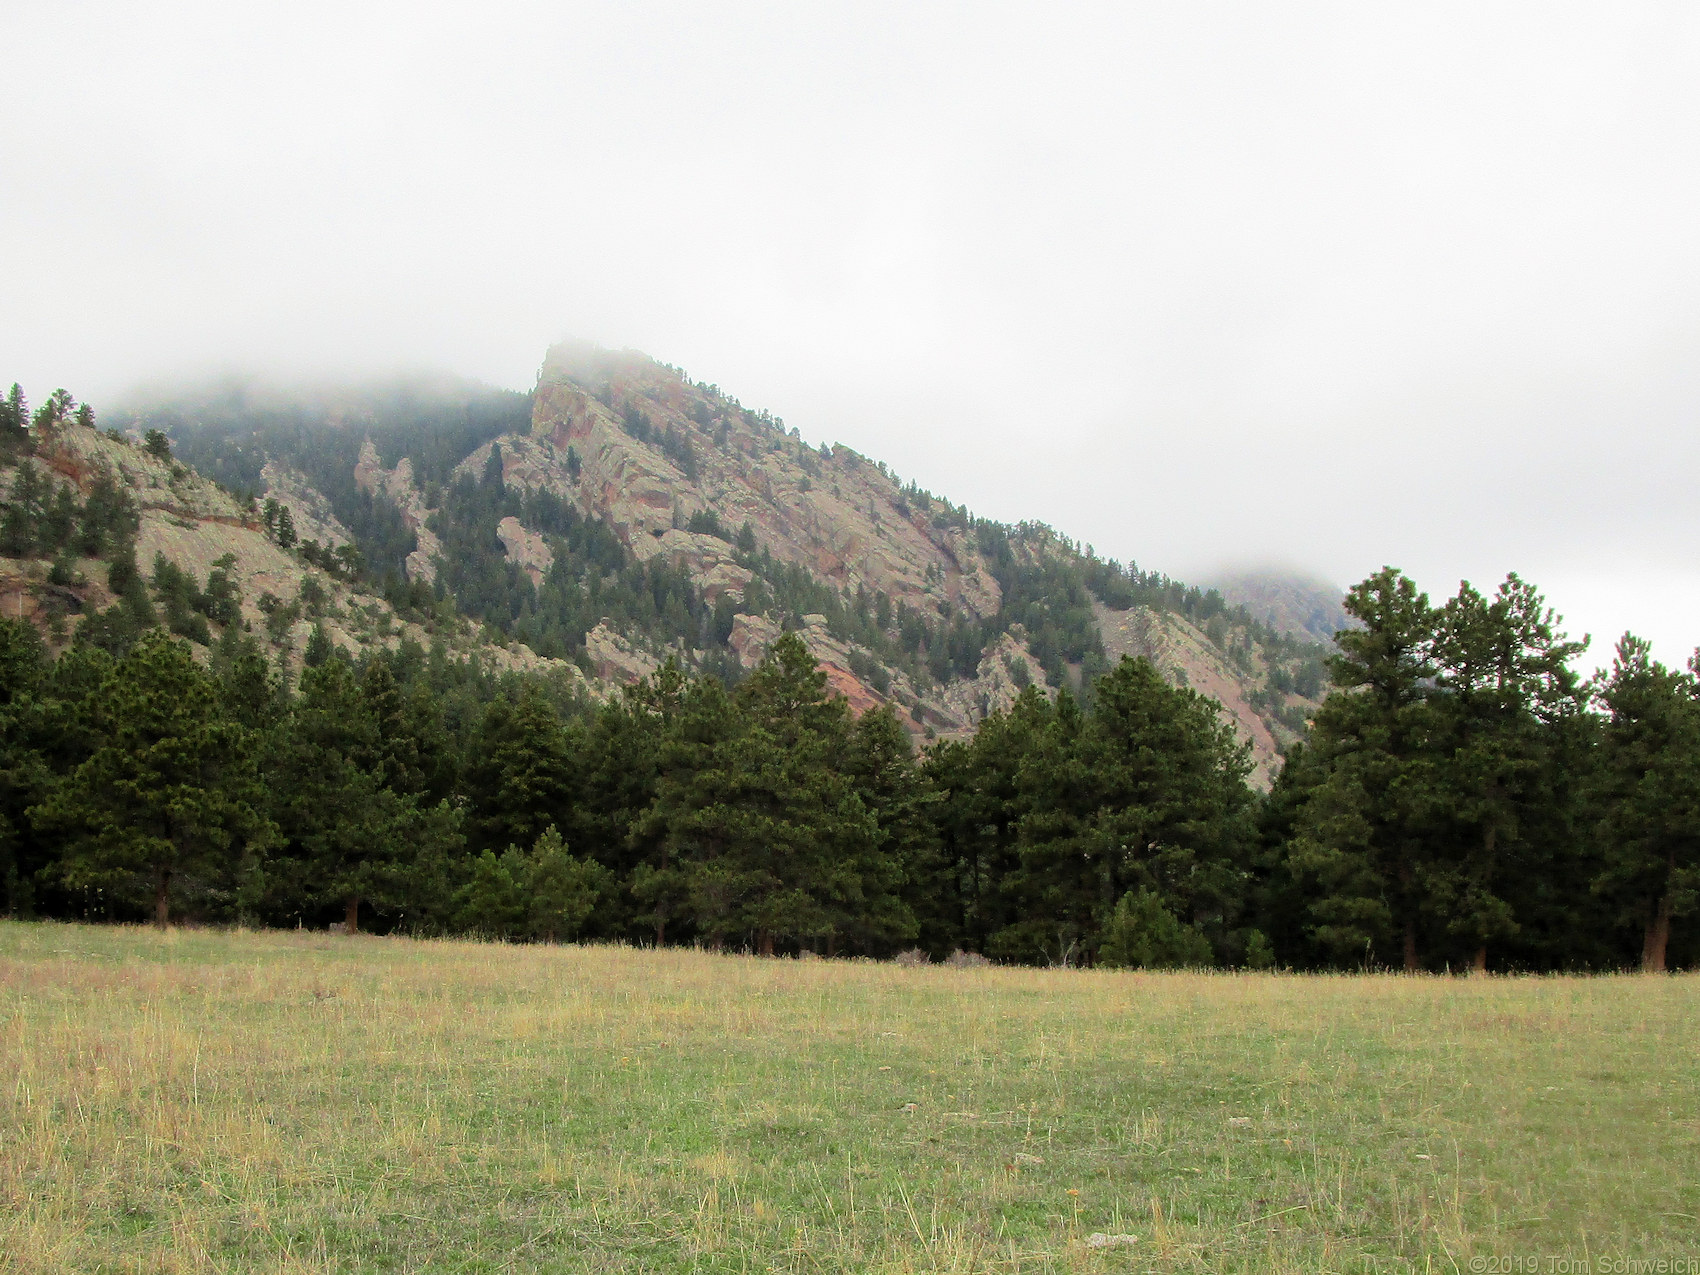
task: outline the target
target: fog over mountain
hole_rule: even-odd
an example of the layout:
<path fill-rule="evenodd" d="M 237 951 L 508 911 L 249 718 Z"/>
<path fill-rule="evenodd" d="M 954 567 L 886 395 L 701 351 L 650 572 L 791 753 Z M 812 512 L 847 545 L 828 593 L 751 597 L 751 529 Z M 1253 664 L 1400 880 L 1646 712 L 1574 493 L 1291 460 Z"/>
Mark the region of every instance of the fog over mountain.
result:
<path fill-rule="evenodd" d="M 139 384 L 226 368 L 300 377 L 430 368 L 529 391 L 542 349 L 567 335 L 652 351 L 781 416 L 811 444 L 841 442 L 993 519 L 1046 521 L 1106 554 L 1189 579 L 1277 559 L 1342 585 L 1395 562 L 1438 596 L 1518 570 L 1596 642 L 1591 663 L 1629 626 L 1678 661 L 1700 640 L 1700 567 L 1695 567 L 1700 243 L 1700 15 L 1678 4 L 1375 7 L 941 6 L 429 5 L 48 5 L 25 0 L 0 15 L 9 79 L 0 125 L 0 374 L 39 401 L 60 384 L 101 407 Z"/>

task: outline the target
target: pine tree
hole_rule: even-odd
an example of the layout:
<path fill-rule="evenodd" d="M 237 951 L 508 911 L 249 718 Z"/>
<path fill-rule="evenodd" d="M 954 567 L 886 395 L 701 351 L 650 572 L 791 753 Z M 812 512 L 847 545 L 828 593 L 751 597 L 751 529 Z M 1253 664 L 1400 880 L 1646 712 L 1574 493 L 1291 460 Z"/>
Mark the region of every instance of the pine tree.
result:
<path fill-rule="evenodd" d="M 1642 932 L 1641 969 L 1651 972 L 1665 971 L 1674 921 L 1693 912 L 1700 899 L 1700 689 L 1700 670 L 1672 671 L 1650 657 L 1650 644 L 1627 633 L 1618 644 L 1615 661 L 1599 697 L 1610 716 L 1603 733 L 1600 784 L 1601 840 L 1606 849 L 1606 861 L 1594 889 L 1620 903 L 1624 918 L 1638 923 Z"/>
<path fill-rule="evenodd" d="M 39 865 L 25 847 L 31 831 L 26 809 L 42 801 L 55 782 L 53 772 L 40 747 L 45 726 L 43 692 L 49 667 L 45 647 L 34 627 L 23 621 L 0 617 L 0 885 L 5 913 L 16 917 L 30 914 L 33 900 L 32 878 Z"/>
<path fill-rule="evenodd" d="M 456 893 L 455 928 L 486 938 L 511 941 L 522 936 L 527 922 L 527 908 L 524 881 L 527 866 L 524 855 L 512 845 L 502 853 L 486 848 L 470 862 L 467 881 Z"/>
<path fill-rule="evenodd" d="M 922 771 L 937 799 L 933 821 L 941 843 L 940 876 L 937 883 L 917 882 L 917 904 L 923 923 L 923 945 L 935 952 L 959 946 L 983 954 L 992 937 L 1021 921 L 1023 902 L 1013 890 L 1019 866 L 1018 829 L 1029 802 L 1020 780 L 1023 768 L 1040 748 L 1056 717 L 1055 709 L 1036 686 L 1026 687 L 1008 711 L 988 715 L 970 741 L 942 741 L 928 751 Z"/>
<path fill-rule="evenodd" d="M 652 925 L 657 946 L 666 941 L 668 926 L 679 920 L 690 924 L 718 950 L 735 921 L 743 884 L 724 860 L 735 841 L 726 825 L 733 786 L 723 764 L 742 725 L 720 682 L 705 678 L 679 687 L 678 697 L 642 695 L 632 702 L 654 704 L 658 710 L 648 719 L 659 732 L 654 763 L 654 796 L 633 822 L 628 842 L 637 858 L 627 880 L 631 895 L 650 910 L 641 919 Z"/>
<path fill-rule="evenodd" d="M 222 714 L 215 686 L 182 645 L 159 631 L 146 635 L 128 656 L 114 664 L 101 686 L 94 725 L 99 741 L 95 751 L 30 815 L 38 824 L 65 835 L 68 844 L 59 871 L 67 887 L 98 887 L 149 905 L 156 925 L 168 924 L 173 898 L 191 888 L 203 898 L 229 894 L 241 872 L 270 840 L 273 831 L 256 809 L 260 796 L 249 734 Z"/>
<path fill-rule="evenodd" d="M 1555 768 L 1558 722 L 1584 709 L 1579 680 L 1568 663 L 1586 648 L 1556 632 L 1557 619 L 1534 588 L 1512 574 L 1489 602 L 1466 582 L 1439 613 L 1434 647 L 1436 668 L 1435 809 L 1430 820 L 1429 852 L 1419 868 L 1426 909 L 1438 929 L 1463 941 L 1474 969 L 1486 970 L 1489 943 L 1510 941 L 1522 929 L 1505 889 L 1508 882 L 1545 871 L 1548 842 L 1538 834 L 1549 829 L 1556 802 L 1564 801 L 1570 787 Z"/>
<path fill-rule="evenodd" d="M 909 736 L 888 704 L 864 713 L 851 730 L 843 770 L 859 801 L 874 821 L 875 835 L 857 868 L 860 897 L 834 920 L 833 936 L 842 935 L 856 950 L 877 955 L 887 954 L 921 934 L 915 905 L 931 906 L 931 892 L 941 885 L 942 858 L 932 816 L 936 801 L 917 765 Z"/>
<path fill-rule="evenodd" d="M 1329 673 L 1336 689 L 1321 707 L 1313 726 L 1310 748 L 1318 776 L 1299 817 L 1290 857 L 1315 890 L 1310 938 L 1336 959 L 1367 958 L 1395 946 L 1407 971 L 1421 968 L 1422 869 L 1429 844 L 1427 822 L 1436 810 L 1438 786 L 1431 743 L 1438 726 L 1431 700 L 1436 614 L 1409 579 L 1389 566 L 1352 588 L 1344 607 L 1363 626 L 1340 633 Z"/>
<path fill-rule="evenodd" d="M 1147 660 L 1125 659 L 1096 685 L 1093 711 L 1082 715 L 1066 695 L 1060 696 L 1057 718 L 1021 776 L 1029 807 L 1021 822 L 1019 887 L 1029 900 L 1028 917 L 1002 932 L 996 943 L 1005 954 L 1029 956 L 1048 951 L 1053 938 L 1060 961 L 1074 945 L 1090 958 L 1124 895 L 1137 887 L 1157 891 L 1167 905 L 1223 928 L 1241 892 L 1243 866 L 1251 841 L 1253 798 L 1245 783 L 1250 760 L 1211 701 L 1193 690 L 1169 687 Z"/>
<path fill-rule="evenodd" d="M 1215 962 L 1211 942 L 1197 926 L 1180 921 L 1155 891 L 1142 887 L 1123 896 L 1105 926 L 1099 953 L 1100 963 L 1111 968 L 1181 968 L 1209 966 Z"/>
<path fill-rule="evenodd" d="M 574 773 L 566 749 L 566 738 L 556 711 L 533 686 L 514 700 L 503 697 L 490 705 L 479 728 L 472 758 L 464 776 L 469 805 L 469 831 L 474 845 L 490 848 L 512 844 L 531 845 L 548 825 L 562 823 L 573 799 Z"/>
<path fill-rule="evenodd" d="M 278 818 L 297 856 L 298 892 L 307 900 L 339 904 L 349 934 L 358 931 L 363 902 L 398 913 L 430 905 L 447 858 L 459 847 L 458 814 L 445 805 L 422 808 L 414 794 L 399 791 L 387 783 L 379 722 L 362 696 L 354 675 L 346 661 L 333 658 L 303 672 L 300 697 L 273 764 L 281 796 Z"/>
<path fill-rule="evenodd" d="M 554 825 L 550 825 L 538 838 L 526 862 L 523 884 L 527 902 L 527 920 L 531 935 L 550 943 L 575 936 L 592 913 L 599 898 L 609 890 L 614 879 L 611 873 L 593 860 L 573 857 Z"/>

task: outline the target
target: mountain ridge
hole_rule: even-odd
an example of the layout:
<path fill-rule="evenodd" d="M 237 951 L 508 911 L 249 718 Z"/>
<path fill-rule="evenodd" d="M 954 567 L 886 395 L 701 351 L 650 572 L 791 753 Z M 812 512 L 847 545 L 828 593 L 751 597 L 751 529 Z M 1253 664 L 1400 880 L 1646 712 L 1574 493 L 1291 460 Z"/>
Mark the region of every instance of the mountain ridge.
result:
<path fill-rule="evenodd" d="M 183 555 L 190 570 L 209 572 L 218 538 L 258 537 L 307 579 L 319 568 L 301 557 L 361 563 L 336 587 L 389 607 L 392 634 L 409 614 L 461 615 L 510 666 L 575 671 L 586 693 L 605 696 L 669 658 L 736 679 L 782 631 L 795 630 L 857 710 L 891 702 L 917 740 L 964 735 L 1034 682 L 1083 694 L 1119 654 L 1146 655 L 1171 679 L 1211 693 L 1253 751 L 1259 782 L 1268 783 L 1281 749 L 1300 735 L 1321 691 L 1320 652 L 1210 592 L 1098 557 L 1042 523 L 995 524 L 916 486 L 843 444 L 811 446 L 780 420 L 640 353 L 569 343 L 549 350 L 531 396 L 450 380 L 312 394 L 217 385 L 167 393 L 114 416 L 134 439 L 155 428 L 169 436 L 181 470 L 200 469 L 239 521 L 197 548 L 154 532 L 140 550 Z M 285 609 L 297 604 L 302 584 L 269 559 L 245 593 L 264 593 Z M 280 546 L 262 512 L 289 509 L 292 543 Z M 352 622 L 330 640 L 357 649 L 376 634 Z M 274 645 L 299 657 L 300 633 L 284 632 Z"/>

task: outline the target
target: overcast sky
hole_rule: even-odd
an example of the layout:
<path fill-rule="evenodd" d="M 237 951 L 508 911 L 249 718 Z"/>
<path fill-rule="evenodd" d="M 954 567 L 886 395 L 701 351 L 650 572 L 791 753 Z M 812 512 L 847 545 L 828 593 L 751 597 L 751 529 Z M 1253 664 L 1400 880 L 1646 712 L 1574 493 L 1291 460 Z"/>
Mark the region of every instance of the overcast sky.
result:
<path fill-rule="evenodd" d="M 1680 661 L 1700 638 L 1700 8 L 1691 3 L 934 5 L 154 3 L 9 0 L 0 10 L 0 376 L 40 399 L 57 384 L 101 406 L 139 381 L 219 367 L 277 373 L 439 368 L 528 389 L 547 344 L 568 335 L 643 349 L 786 419 L 812 441 L 842 441 L 985 515 L 1045 520 L 1107 554 L 1194 579 L 1224 567 L 1283 561 L 1343 584 L 1394 562 L 1437 595 L 1516 570 L 1538 583 L 1601 657 L 1628 626 Z"/>

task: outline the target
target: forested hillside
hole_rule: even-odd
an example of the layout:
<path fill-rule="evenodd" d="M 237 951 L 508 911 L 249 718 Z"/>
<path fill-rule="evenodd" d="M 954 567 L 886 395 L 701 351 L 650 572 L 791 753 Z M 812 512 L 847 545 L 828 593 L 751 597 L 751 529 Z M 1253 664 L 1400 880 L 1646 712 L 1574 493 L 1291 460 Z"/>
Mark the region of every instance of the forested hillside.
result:
<path fill-rule="evenodd" d="M 201 478 L 162 431 L 107 433 L 66 393 L 31 414 L 16 390 L 1 412 L 0 867 L 9 914 L 467 931 L 516 940 L 580 937 L 829 955 L 976 954 L 1007 961 L 1104 964 L 1535 969 L 1692 965 L 1700 824 L 1700 693 L 1695 670 L 1668 671 L 1626 637 L 1608 679 L 1585 685 L 1543 599 L 1515 576 L 1490 598 L 1468 589 L 1437 607 L 1391 570 L 1352 590 L 1325 701 L 1266 795 L 1250 783 L 1252 752 L 1215 698 L 1174 681 L 1213 650 L 1232 668 L 1277 645 L 1213 597 L 1091 557 L 1047 532 L 963 520 L 955 570 L 919 577 L 964 603 L 950 616 L 870 585 L 852 554 L 833 567 L 781 557 L 797 546 L 745 516 L 731 533 L 712 510 L 681 508 L 647 537 L 706 537 L 728 546 L 711 602 L 697 565 L 634 551 L 630 526 L 517 476 L 510 458 L 542 463 L 523 437 L 488 435 L 435 491 L 390 493 L 398 471 L 361 432 L 355 481 L 311 507 Z M 967 727 L 928 741 L 900 686 L 947 690 L 952 631 L 980 634 L 1013 685 Z M 392 567 L 378 572 L 353 534 L 365 507 L 371 526 L 420 524 L 438 547 L 416 577 L 420 536 L 392 538 Z M 573 640 L 566 600 L 631 598 L 629 638 L 601 620 Z M 504 639 L 553 614 L 565 661 Z M 486 579 L 511 584 L 522 605 L 463 617 Z M 553 451 L 594 476 L 594 426 Z M 1038 654 L 1089 630 L 1097 638 L 1049 667 Z M 309 475 L 312 459 L 278 449 L 262 463 Z M 848 692 L 822 648 L 862 661 Z M 463 543 L 490 563 L 470 572 L 440 546 Z M 596 662 L 627 661 L 617 691 Z M 970 597 L 963 562 L 992 581 Z M 1266 678 L 1308 676 L 1303 661 Z"/>
<path fill-rule="evenodd" d="M 289 393 L 244 382 L 158 394 L 113 419 L 128 432 L 163 431 L 180 459 L 234 491 L 289 512 L 284 536 L 319 549 L 349 543 L 358 551 L 362 579 L 398 606 L 422 604 L 425 591 L 544 657 L 574 661 L 593 682 L 628 683 L 670 657 L 734 683 L 783 631 L 799 631 L 837 689 L 859 709 L 891 702 L 917 739 L 962 735 L 1034 680 L 1090 698 L 1094 681 L 1124 649 L 1151 657 L 1174 684 L 1203 684 L 1253 746 L 1258 778 L 1266 783 L 1281 748 L 1302 733 L 1322 683 L 1321 649 L 1225 604 L 1220 596 L 1096 556 L 1045 526 L 986 522 L 840 446 L 811 448 L 780 421 L 642 355 L 566 345 L 551 351 L 533 396 L 444 381 Z"/>

